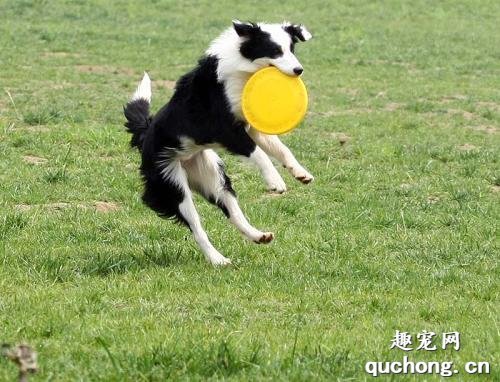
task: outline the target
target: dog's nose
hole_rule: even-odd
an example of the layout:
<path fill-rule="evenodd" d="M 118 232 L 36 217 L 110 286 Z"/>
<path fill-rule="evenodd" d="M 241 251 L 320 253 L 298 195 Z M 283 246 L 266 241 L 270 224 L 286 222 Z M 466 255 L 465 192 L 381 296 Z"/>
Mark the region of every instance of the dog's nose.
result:
<path fill-rule="evenodd" d="M 297 75 L 301 75 L 303 72 L 303 68 L 301 67 L 297 67 L 293 69 L 293 72 Z"/>

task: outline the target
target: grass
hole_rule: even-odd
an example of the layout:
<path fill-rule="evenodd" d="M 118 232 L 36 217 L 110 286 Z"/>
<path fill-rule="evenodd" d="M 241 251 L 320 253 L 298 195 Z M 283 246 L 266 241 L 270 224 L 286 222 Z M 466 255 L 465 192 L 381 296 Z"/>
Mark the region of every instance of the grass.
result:
<path fill-rule="evenodd" d="M 401 360 L 406 353 L 388 348 L 395 331 L 461 332 L 462 350 L 412 351 L 409 359 L 452 361 L 461 372 L 452 380 L 498 380 L 499 339 L 498 234 L 499 211 L 500 37 L 498 30 L 500 7 L 497 1 L 331 2 L 290 0 L 286 2 L 175 1 L 31 1 L 0 2 L 0 335 L 0 340 L 10 342 L 28 341 L 39 353 L 40 372 L 33 381 L 103 380 L 107 381 L 184 380 L 369 380 L 363 368 L 367 361 Z M 316 37 L 297 48 L 311 100 L 310 112 L 301 127 L 283 138 L 317 180 L 305 187 L 284 174 L 289 190 L 284 196 L 269 196 L 257 172 L 229 155 L 224 155 L 243 209 L 256 226 L 274 231 L 278 238 L 268 247 L 246 243 L 218 211 L 199 198 L 195 199 L 206 228 L 215 245 L 237 265 L 230 269 L 214 270 L 205 262 L 186 229 L 158 218 L 140 203 L 139 155 L 128 148 L 121 110 L 146 68 L 153 78 L 154 111 L 172 95 L 171 83 L 192 66 L 208 44 L 233 18 L 303 22 Z M 467 376 L 462 368 L 467 361 L 489 361 L 493 367 L 490 376 Z M 13 380 L 15 367 L 0 359 L 0 380 Z M 439 380 L 439 376 L 393 376 L 381 380 Z M 118 208 L 98 210 L 95 202 L 109 202 Z"/>

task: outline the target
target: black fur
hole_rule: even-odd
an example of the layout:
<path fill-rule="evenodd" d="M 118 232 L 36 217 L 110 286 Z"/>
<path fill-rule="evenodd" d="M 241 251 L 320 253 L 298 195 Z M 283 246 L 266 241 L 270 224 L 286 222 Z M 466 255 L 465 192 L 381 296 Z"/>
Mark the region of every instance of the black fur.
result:
<path fill-rule="evenodd" d="M 143 165 L 141 167 L 141 171 L 144 181 L 144 192 L 142 198 L 143 202 L 161 217 L 168 218 L 173 218 L 179 222 L 184 224 L 190 228 L 189 226 L 183 217 L 179 212 L 179 204 L 184 200 L 184 192 L 176 185 L 174 183 L 165 181 L 158 170 L 158 169 Z"/>
<path fill-rule="evenodd" d="M 172 151 L 172 155 L 182 150 L 180 137 L 188 137 L 197 145 L 219 144 L 232 153 L 249 157 L 256 146 L 245 130 L 245 123 L 232 115 L 222 84 L 217 81 L 217 58 L 205 55 L 199 62 L 195 69 L 180 78 L 171 99 L 153 118 L 149 118 L 142 101 L 133 101 L 126 106 L 125 111 L 127 130 L 133 134 L 131 144 L 141 150 L 142 158 L 141 171 L 145 186 L 143 201 L 162 217 L 176 217 L 179 221 L 186 223 L 179 211 L 179 205 L 184 198 L 183 190 L 173 183 L 168 181 L 162 176 L 159 162 L 168 160 L 167 148 Z M 229 179 L 222 168 L 226 189 L 234 193 Z M 227 209 L 223 206 L 219 206 L 227 216 Z M 211 195 L 204 195 L 209 199 L 215 200 Z"/>
<path fill-rule="evenodd" d="M 145 133 L 148 129 L 151 122 L 151 119 L 149 115 L 149 104 L 146 100 L 142 99 L 138 99 L 130 102 L 124 108 L 124 113 L 127 120 L 125 126 L 128 132 L 132 134 L 132 138 L 130 144 L 132 147 L 136 147 L 139 149 L 142 147 L 143 139 Z"/>
<path fill-rule="evenodd" d="M 256 29 L 260 29 L 256 23 L 251 22 L 243 23 L 237 22 L 233 22 L 233 26 L 237 34 L 241 37 L 248 37 L 252 35 Z"/>
<path fill-rule="evenodd" d="M 152 119 L 152 128 L 147 131 L 146 136 L 151 150 L 145 153 L 147 157 L 156 161 L 158 153 L 164 147 L 180 148 L 178 137 L 183 136 L 191 138 L 198 145 L 204 145 L 218 143 L 234 154 L 248 156 L 255 150 L 255 144 L 245 131 L 245 122 L 235 118 L 231 111 L 222 84 L 217 81 L 217 58 L 209 56 L 200 59 L 198 66 L 192 71 L 180 78 L 177 84 L 175 92 L 171 99 Z"/>
<path fill-rule="evenodd" d="M 264 57 L 268 57 L 274 59 L 283 55 L 283 50 L 279 45 L 272 41 L 269 33 L 263 31 L 255 24 L 251 27 L 245 24 L 248 27 L 243 36 L 247 38 L 241 45 L 240 52 L 242 56 L 253 61 L 253 60 Z M 241 28 L 241 24 L 235 24 L 235 28 L 238 34 L 237 25 Z"/>
<path fill-rule="evenodd" d="M 301 26 L 299 25 L 289 25 L 283 28 L 288 33 L 289 33 L 291 37 L 294 44 L 300 41 L 305 41 L 305 37 L 303 36 Z"/>
<path fill-rule="evenodd" d="M 219 169 L 219 170 L 223 177 L 224 181 L 224 190 L 228 191 L 229 192 L 234 196 L 236 196 L 236 192 L 234 190 L 232 186 L 232 183 L 230 179 L 225 172 L 224 166 L 220 164 Z M 217 204 L 217 205 L 229 219 L 230 216 L 229 213 L 226 207 L 222 202 L 219 201 L 215 203 Z"/>

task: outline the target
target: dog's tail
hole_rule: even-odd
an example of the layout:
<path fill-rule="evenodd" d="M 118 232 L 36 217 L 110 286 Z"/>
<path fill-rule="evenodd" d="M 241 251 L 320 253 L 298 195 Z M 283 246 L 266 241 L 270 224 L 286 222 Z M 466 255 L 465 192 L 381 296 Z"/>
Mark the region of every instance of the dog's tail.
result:
<path fill-rule="evenodd" d="M 132 134 L 130 145 L 141 150 L 145 134 L 149 127 L 151 122 L 151 118 L 149 112 L 152 92 L 151 91 L 151 81 L 146 71 L 142 80 L 132 97 L 132 99 L 128 102 L 124 108 L 124 114 L 127 120 L 125 126 L 128 132 Z"/>

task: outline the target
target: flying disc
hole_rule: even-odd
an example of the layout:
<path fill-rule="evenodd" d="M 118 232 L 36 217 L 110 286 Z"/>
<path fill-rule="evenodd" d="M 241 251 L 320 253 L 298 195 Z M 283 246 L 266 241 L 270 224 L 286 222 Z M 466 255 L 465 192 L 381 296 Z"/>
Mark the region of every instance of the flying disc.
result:
<path fill-rule="evenodd" d="M 267 67 L 258 71 L 251 76 L 245 85 L 242 95 L 242 108 L 243 114 L 249 124 L 256 129 L 267 134 L 282 134 L 291 130 L 297 126 L 304 117 L 307 109 L 308 101 L 307 91 L 303 82 L 299 77 L 295 77 L 289 76 L 283 73 L 275 67 Z"/>

